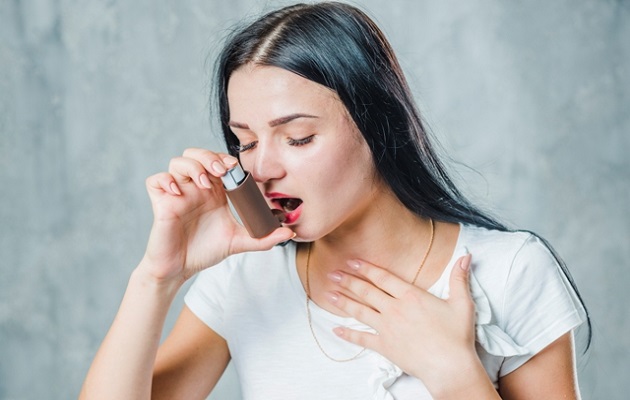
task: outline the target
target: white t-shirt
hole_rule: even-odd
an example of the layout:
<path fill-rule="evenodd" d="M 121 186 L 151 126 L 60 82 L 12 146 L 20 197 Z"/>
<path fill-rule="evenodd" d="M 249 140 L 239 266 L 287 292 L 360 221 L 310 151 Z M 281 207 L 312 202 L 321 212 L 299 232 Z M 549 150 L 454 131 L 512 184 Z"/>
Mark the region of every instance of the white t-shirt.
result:
<path fill-rule="evenodd" d="M 395 365 L 377 353 L 367 350 L 355 360 L 341 363 L 332 361 L 325 357 L 315 343 L 307 321 L 305 292 L 296 270 L 296 245 L 291 243 L 285 247 L 276 247 L 268 251 L 235 255 L 200 273 L 184 299 L 192 312 L 227 341 L 232 359 L 240 380 L 244 400 L 297 398 L 306 400 L 373 399 L 399 400 L 432 398 L 420 380 L 405 374 Z M 488 375 L 497 388 L 499 377 L 510 373 L 556 339 L 585 321 L 585 312 L 551 253 L 534 235 L 521 232 L 509 233 L 462 225 L 454 253 L 442 275 L 429 291 L 440 298 L 447 298 L 450 272 L 456 260 L 467 252 L 472 253 L 471 288 L 476 308 L 476 349 Z M 311 303 L 312 320 L 317 337 L 328 354 L 336 358 L 348 358 L 359 352 L 360 348 L 337 337 L 331 330 L 341 325 L 357 329 L 370 329 L 354 319 L 339 317 Z"/>

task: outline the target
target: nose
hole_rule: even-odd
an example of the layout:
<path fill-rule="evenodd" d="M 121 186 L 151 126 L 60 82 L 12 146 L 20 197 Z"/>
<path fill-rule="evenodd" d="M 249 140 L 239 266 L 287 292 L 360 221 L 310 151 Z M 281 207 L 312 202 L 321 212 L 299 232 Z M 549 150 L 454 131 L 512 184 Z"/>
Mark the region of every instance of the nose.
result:
<path fill-rule="evenodd" d="M 261 141 L 260 140 L 256 147 L 248 158 L 250 165 L 250 172 L 255 180 L 256 182 L 263 183 L 273 180 L 279 179 L 284 176 L 285 172 L 279 152 L 274 148 L 272 144 L 266 144 Z"/>

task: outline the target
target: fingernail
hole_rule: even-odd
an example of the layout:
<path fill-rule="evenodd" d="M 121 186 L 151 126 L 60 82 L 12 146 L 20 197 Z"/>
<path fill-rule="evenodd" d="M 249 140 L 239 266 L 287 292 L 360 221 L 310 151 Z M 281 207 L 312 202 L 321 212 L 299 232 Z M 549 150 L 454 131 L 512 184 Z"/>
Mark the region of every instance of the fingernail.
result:
<path fill-rule="evenodd" d="M 472 255 L 471 254 L 467 254 L 462 260 L 459 267 L 466 271 L 469 269 Z"/>
<path fill-rule="evenodd" d="M 233 166 L 237 164 L 238 162 L 238 160 L 236 158 L 232 157 L 224 157 L 223 160 L 224 163 L 229 166 Z"/>
<path fill-rule="evenodd" d="M 343 336 L 345 331 L 344 332 L 344 328 L 341 327 L 337 327 L 333 329 L 333 332 L 338 336 Z"/>
<path fill-rule="evenodd" d="M 169 186 L 173 193 L 178 194 L 176 195 L 180 195 L 182 194 L 180 190 L 176 184 L 174 183 L 176 182 L 171 182 Z"/>
<path fill-rule="evenodd" d="M 202 174 L 199 179 L 201 184 L 206 188 L 210 189 L 212 186 L 208 177 L 204 174 Z"/>
<path fill-rule="evenodd" d="M 339 296 L 335 293 L 331 292 L 325 292 L 325 296 L 329 302 L 334 303 L 335 303 L 339 300 Z"/>
<path fill-rule="evenodd" d="M 348 262 L 347 260 L 347 265 L 352 269 L 356 271 L 357 270 L 360 268 L 360 264 L 358 261 L 354 260 L 349 260 Z"/>
<path fill-rule="evenodd" d="M 342 278 L 341 274 L 337 272 L 333 272 L 328 274 L 327 275 L 330 280 L 331 280 L 335 282 L 340 282 Z"/>
<path fill-rule="evenodd" d="M 218 161 L 214 161 L 212 164 L 212 166 L 213 170 L 220 174 L 224 174 L 226 171 L 225 167 Z"/>

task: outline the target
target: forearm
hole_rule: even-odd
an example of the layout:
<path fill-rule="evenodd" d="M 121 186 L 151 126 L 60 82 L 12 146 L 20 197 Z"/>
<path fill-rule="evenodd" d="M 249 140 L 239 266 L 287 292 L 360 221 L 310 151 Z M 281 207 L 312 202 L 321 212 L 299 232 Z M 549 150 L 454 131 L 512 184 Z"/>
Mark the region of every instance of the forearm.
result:
<path fill-rule="evenodd" d="M 158 283 L 144 275 L 139 267 L 131 275 L 127 289 L 116 317 L 96 356 L 85 380 L 81 393 L 80 399 L 149 399 L 154 364 L 165 319 L 169 308 L 181 284 L 177 283 Z"/>

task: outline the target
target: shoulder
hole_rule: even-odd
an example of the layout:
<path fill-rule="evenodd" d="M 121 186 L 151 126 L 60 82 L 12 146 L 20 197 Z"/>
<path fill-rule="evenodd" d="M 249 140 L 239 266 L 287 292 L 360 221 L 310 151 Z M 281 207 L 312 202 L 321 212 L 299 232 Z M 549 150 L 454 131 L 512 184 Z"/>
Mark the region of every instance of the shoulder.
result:
<path fill-rule="evenodd" d="M 568 314 L 583 308 L 570 282 L 566 272 L 550 248 L 541 238 L 530 232 L 525 231 L 505 232 L 467 226 L 464 235 L 465 245 L 473 256 L 471 272 L 495 309 L 497 319 L 506 325 L 524 315 L 550 313 L 554 309 Z"/>
<path fill-rule="evenodd" d="M 475 226 L 463 225 L 460 237 L 460 245 L 473 255 L 473 261 L 476 266 L 476 275 L 490 273 L 494 275 L 501 270 L 508 276 L 516 266 L 528 264 L 530 268 L 549 268 L 556 269 L 558 263 L 550 249 L 539 237 L 528 231 L 504 231 L 492 230 Z"/>
<path fill-rule="evenodd" d="M 489 253 L 494 257 L 508 257 L 513 256 L 521 250 L 527 243 L 537 237 L 530 232 L 524 231 L 502 231 L 484 228 L 472 225 L 462 225 L 462 231 L 460 238 L 462 245 L 466 246 L 472 252 L 473 249 Z"/>
<path fill-rule="evenodd" d="M 488 354 L 507 358 L 501 362 L 500 377 L 517 368 L 559 337 L 582 323 L 586 317 L 583 307 L 559 261 L 544 240 L 528 231 L 504 232 L 464 226 L 461 237 L 462 243 L 472 255 L 471 289 L 477 310 L 477 340 Z"/>
<path fill-rule="evenodd" d="M 504 316 L 505 308 L 522 301 L 524 297 L 532 299 L 538 296 L 549 295 L 553 296 L 559 291 L 563 291 L 566 286 L 566 279 L 558 261 L 549 248 L 539 237 L 530 232 L 524 231 L 500 231 L 471 226 L 462 226 L 461 244 L 472 256 L 472 273 L 490 300 L 496 306 L 499 316 Z"/>

